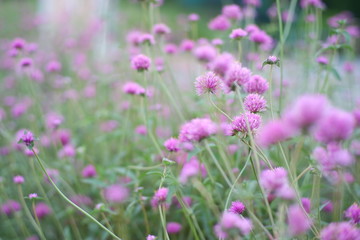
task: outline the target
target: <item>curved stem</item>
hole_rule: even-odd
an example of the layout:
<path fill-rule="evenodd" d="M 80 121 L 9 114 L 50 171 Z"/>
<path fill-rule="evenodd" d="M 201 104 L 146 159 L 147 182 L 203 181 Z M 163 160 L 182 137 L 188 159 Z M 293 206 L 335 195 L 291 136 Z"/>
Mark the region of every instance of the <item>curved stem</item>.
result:
<path fill-rule="evenodd" d="M 210 95 L 210 92 L 208 95 L 208 98 L 212 105 L 221 113 L 225 116 L 232 122 L 233 120 L 232 118 L 217 106 L 213 101 Z"/>
<path fill-rule="evenodd" d="M 48 179 L 55 189 L 64 200 L 75 208 L 86 216 L 90 219 L 100 227 L 107 232 L 114 238 L 118 240 L 123 240 L 117 236 L 103 225 L 97 220 L 84 210 L 80 207 L 74 203 L 62 193 L 62 192 L 53 181 L 49 175 L 48 174 L 42 162 L 35 151 L 32 149 L 31 149 L 35 156 L 42 170 L 45 174 Z"/>

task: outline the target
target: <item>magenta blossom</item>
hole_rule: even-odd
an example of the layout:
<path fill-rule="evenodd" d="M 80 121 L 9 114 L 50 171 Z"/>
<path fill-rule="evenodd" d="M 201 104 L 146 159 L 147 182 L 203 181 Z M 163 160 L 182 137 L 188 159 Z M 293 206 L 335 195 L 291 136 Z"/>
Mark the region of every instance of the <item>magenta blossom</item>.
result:
<path fill-rule="evenodd" d="M 222 87 L 222 82 L 220 78 L 213 72 L 208 72 L 196 78 L 195 85 L 196 91 L 198 95 L 202 95 L 207 93 L 211 93 L 216 94 Z"/>

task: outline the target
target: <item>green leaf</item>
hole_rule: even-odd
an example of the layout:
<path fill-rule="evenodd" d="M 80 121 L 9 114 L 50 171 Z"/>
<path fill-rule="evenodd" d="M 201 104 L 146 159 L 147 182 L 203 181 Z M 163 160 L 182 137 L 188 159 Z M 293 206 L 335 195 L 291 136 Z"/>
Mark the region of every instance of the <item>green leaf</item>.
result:
<path fill-rule="evenodd" d="M 330 70 L 331 72 L 338 81 L 341 81 L 341 77 L 337 70 L 333 67 L 331 67 Z"/>

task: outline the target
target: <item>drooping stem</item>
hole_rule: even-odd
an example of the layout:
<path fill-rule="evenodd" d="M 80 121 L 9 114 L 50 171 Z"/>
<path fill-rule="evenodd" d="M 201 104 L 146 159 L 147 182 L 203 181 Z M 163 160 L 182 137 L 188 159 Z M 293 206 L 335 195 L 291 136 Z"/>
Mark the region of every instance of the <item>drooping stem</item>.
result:
<path fill-rule="evenodd" d="M 90 219 L 100 227 L 107 232 L 114 238 L 118 240 L 122 240 L 121 238 L 117 236 L 92 216 L 80 207 L 73 202 L 68 198 L 62 192 L 57 186 L 52 179 L 48 174 L 42 162 L 35 151 L 33 150 L 35 149 L 31 149 L 37 160 L 42 170 L 48 179 L 49 181 L 55 189 L 64 200 L 76 209 L 82 213 Z"/>

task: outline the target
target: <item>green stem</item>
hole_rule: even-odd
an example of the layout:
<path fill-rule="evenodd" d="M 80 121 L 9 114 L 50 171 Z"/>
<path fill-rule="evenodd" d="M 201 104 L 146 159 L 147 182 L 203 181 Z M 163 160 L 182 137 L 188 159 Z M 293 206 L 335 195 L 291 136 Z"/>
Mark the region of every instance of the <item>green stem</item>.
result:
<path fill-rule="evenodd" d="M 35 151 L 32 149 L 31 149 L 35 156 L 42 170 L 45 174 L 48 179 L 55 189 L 64 200 L 71 205 L 76 209 L 82 213 L 90 219 L 100 227 L 107 232 L 114 238 L 118 240 L 123 240 L 117 236 L 103 225 L 88 213 L 80 207 L 78 206 L 74 203 L 62 193 L 62 192 L 53 181 L 49 175 L 48 174 L 42 162 Z"/>
<path fill-rule="evenodd" d="M 276 0 L 277 13 L 278 17 L 279 26 L 280 42 L 280 58 L 282 62 L 280 65 L 280 87 L 279 106 L 279 113 L 281 112 L 282 104 L 283 86 L 283 71 L 284 53 L 284 40 L 283 27 L 281 11 L 280 0 Z"/>

